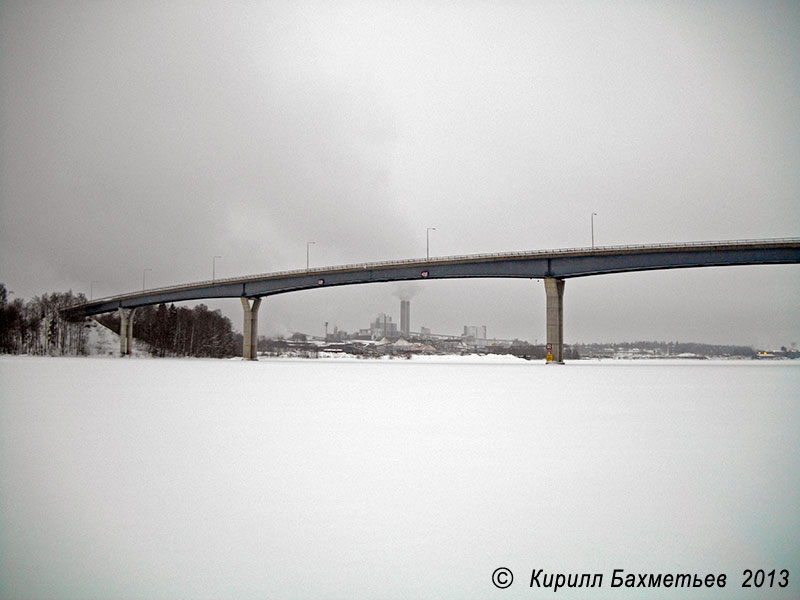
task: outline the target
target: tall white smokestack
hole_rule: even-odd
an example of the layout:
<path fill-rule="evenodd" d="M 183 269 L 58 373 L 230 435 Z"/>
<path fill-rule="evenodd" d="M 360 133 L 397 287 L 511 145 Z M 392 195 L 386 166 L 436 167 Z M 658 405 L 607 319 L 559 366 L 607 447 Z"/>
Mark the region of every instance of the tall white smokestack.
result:
<path fill-rule="evenodd" d="M 401 300 L 401 309 L 400 324 L 400 328 L 402 335 L 408 337 L 410 333 L 410 300 Z"/>

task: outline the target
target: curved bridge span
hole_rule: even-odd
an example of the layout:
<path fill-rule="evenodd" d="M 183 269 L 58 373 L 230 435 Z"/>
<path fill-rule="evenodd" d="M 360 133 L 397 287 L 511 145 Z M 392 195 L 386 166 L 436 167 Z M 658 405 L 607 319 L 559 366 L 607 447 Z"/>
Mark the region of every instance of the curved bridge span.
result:
<path fill-rule="evenodd" d="M 563 295 L 565 282 L 568 278 L 649 270 L 739 265 L 800 264 L 800 238 L 701 242 L 668 244 L 613 246 L 457 256 L 365 263 L 263 274 L 178 285 L 113 296 L 73 306 L 68 311 L 71 317 L 81 317 L 119 310 L 121 318 L 120 346 L 122 355 L 130 353 L 134 310 L 138 307 L 162 303 L 215 298 L 241 298 L 244 312 L 244 359 L 256 360 L 257 316 L 261 300 L 265 296 L 323 287 L 412 280 L 492 277 L 544 279 L 546 294 L 548 362 L 562 363 L 563 333 Z"/>

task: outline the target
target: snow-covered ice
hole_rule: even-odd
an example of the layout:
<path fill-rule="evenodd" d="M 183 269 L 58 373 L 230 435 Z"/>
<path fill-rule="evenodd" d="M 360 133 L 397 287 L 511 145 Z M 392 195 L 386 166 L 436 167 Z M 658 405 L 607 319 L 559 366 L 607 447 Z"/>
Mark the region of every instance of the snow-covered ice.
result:
<path fill-rule="evenodd" d="M 567 598 L 798 598 L 800 586 L 800 364 L 708 361 L 576 362 L 563 367 L 495 358 L 458 360 L 264 360 L 257 362 L 204 360 L 0 357 L 0 598 L 516 598 L 540 596 L 553 591 L 527 588 L 532 571 L 604 574 L 603 588 L 558 591 Z M 610 590 L 613 569 L 639 573 L 727 573 L 725 590 Z M 742 570 L 789 569 L 790 587 L 741 590 Z M 498 566 L 512 569 L 516 581 L 507 591 L 494 588 L 490 576 Z"/>

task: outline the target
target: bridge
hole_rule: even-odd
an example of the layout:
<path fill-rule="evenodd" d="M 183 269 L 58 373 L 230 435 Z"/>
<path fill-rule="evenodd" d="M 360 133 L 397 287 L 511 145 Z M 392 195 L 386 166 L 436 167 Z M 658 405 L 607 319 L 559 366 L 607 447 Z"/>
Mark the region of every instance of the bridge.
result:
<path fill-rule="evenodd" d="M 309 289 L 380 282 L 464 278 L 524 278 L 545 280 L 547 363 L 563 363 L 563 299 L 565 280 L 569 278 L 650 270 L 741 265 L 800 264 L 800 238 L 698 242 L 666 244 L 611 246 L 455 256 L 363 263 L 253 275 L 171 286 L 123 294 L 78 304 L 67 309 L 67 317 L 76 318 L 116 311 L 120 314 L 120 353 L 131 354 L 134 314 L 137 307 L 164 303 L 215 298 L 240 298 L 243 309 L 243 359 L 257 360 L 258 311 L 263 297 Z"/>

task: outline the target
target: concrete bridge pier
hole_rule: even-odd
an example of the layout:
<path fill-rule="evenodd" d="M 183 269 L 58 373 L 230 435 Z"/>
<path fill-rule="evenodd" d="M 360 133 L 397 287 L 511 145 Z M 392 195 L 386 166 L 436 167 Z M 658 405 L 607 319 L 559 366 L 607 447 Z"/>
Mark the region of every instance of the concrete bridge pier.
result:
<path fill-rule="evenodd" d="M 544 279 L 546 298 L 546 364 L 563 364 L 563 297 L 565 281 L 561 279 L 549 277 Z"/>
<path fill-rule="evenodd" d="M 258 310 L 260 306 L 262 298 L 260 297 L 253 298 L 251 303 L 249 298 L 241 297 L 244 315 L 243 332 L 243 360 L 258 360 L 257 355 Z"/>
<path fill-rule="evenodd" d="M 119 334 L 120 346 L 120 356 L 126 356 L 132 354 L 133 342 L 133 331 L 134 315 L 137 308 L 129 309 L 119 307 L 118 310 L 120 318 L 120 330 Z"/>

